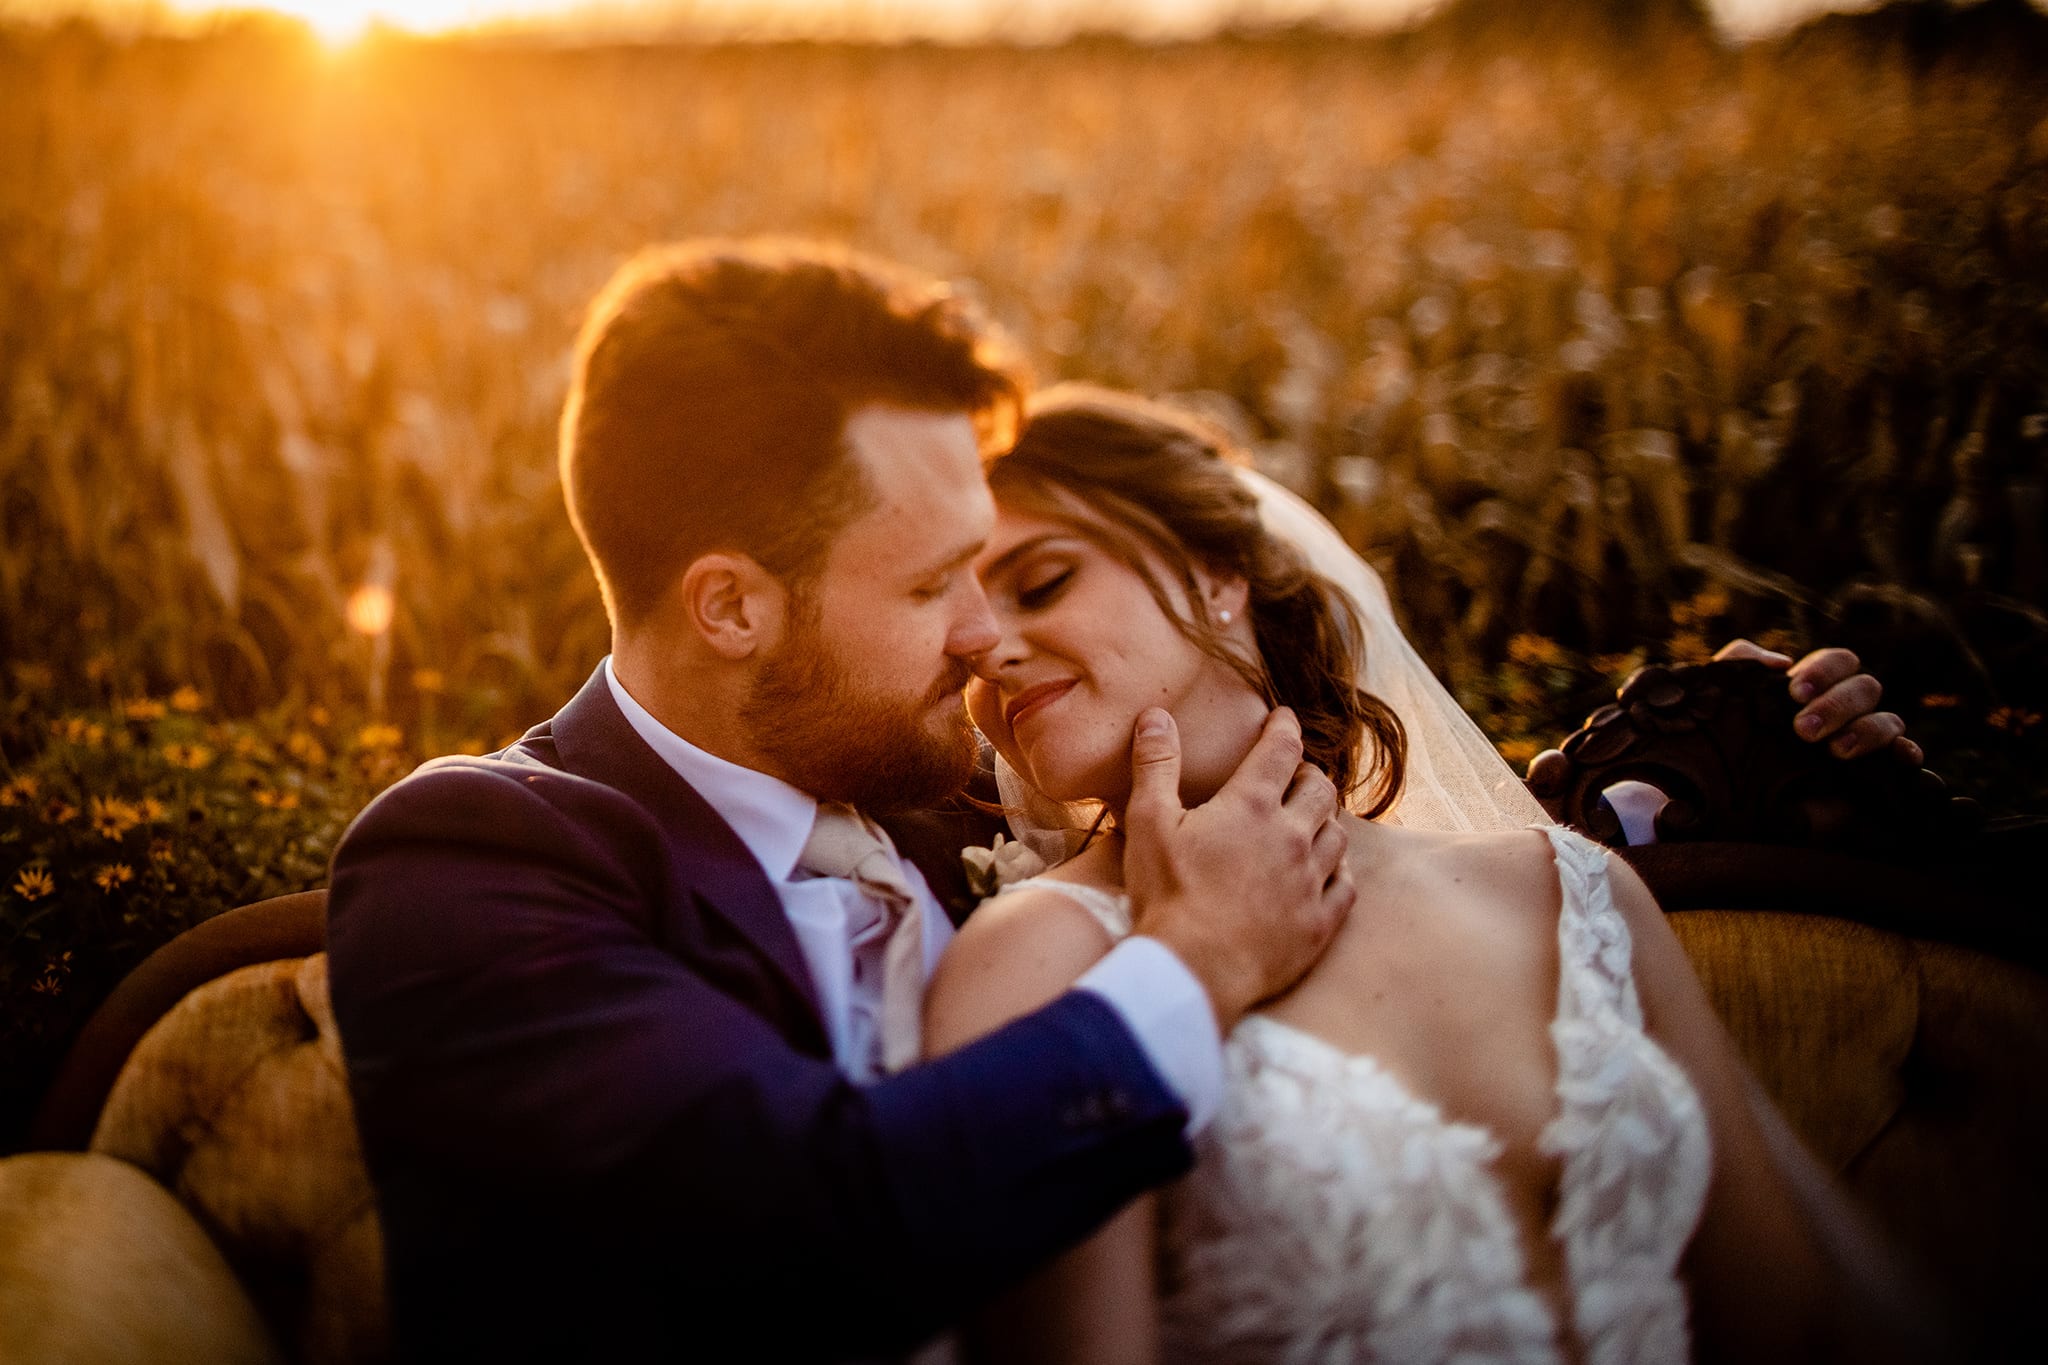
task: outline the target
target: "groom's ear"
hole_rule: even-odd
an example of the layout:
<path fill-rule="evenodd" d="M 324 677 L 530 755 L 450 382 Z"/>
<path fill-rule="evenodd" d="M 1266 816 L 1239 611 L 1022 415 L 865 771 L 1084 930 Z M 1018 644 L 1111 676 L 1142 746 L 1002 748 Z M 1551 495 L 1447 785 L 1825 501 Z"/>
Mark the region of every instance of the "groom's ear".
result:
<path fill-rule="evenodd" d="M 684 621 L 718 655 L 736 662 L 775 648 L 783 632 L 789 593 L 780 580 L 747 555 L 734 553 L 714 553 L 699 557 L 688 566 L 677 586 L 674 598 Z"/>

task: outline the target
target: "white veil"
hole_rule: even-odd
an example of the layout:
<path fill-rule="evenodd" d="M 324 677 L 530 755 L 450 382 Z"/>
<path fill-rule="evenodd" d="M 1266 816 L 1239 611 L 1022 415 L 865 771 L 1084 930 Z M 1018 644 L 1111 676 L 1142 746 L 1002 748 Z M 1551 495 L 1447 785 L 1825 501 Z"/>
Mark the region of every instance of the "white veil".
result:
<path fill-rule="evenodd" d="M 1247 469 L 1238 474 L 1256 495 L 1265 529 L 1299 548 L 1312 568 L 1337 584 L 1353 601 L 1366 628 L 1364 686 L 1390 706 L 1407 729 L 1408 753 L 1403 791 L 1383 822 L 1416 828 L 1461 832 L 1518 829 L 1533 823 L 1548 823 L 1548 817 L 1510 767 L 1432 673 L 1399 629 L 1381 578 L 1308 503 L 1270 479 Z M 1084 831 L 1076 814 L 1032 789 L 998 756 L 996 762 L 998 784 L 1016 837 L 1049 863 L 1061 862 L 1074 851 Z"/>

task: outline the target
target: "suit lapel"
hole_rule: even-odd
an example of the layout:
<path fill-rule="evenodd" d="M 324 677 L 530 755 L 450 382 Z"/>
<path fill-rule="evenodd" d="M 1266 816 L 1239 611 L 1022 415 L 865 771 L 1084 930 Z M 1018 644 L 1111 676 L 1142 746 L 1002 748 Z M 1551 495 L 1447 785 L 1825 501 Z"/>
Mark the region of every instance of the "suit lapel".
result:
<path fill-rule="evenodd" d="M 822 1018 L 811 978 L 780 900 L 759 864 L 716 810 L 639 737 L 617 707 L 601 667 L 554 719 L 550 728 L 564 770 L 609 786 L 633 799 L 663 825 L 673 850 L 689 861 L 691 888 L 773 967 L 786 986 L 803 1002 L 822 1035 Z"/>

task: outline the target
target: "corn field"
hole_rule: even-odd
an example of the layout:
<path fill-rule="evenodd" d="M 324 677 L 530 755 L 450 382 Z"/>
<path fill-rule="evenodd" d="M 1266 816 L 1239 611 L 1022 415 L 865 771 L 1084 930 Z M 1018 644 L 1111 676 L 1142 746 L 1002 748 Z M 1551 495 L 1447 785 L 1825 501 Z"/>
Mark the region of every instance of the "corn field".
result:
<path fill-rule="evenodd" d="M 1673 608 L 1712 595 L 1712 630 L 1804 643 L 1844 637 L 1891 670 L 1892 696 L 2035 725 L 2047 692 L 2048 82 L 2023 65 L 1946 64 L 1815 40 L 1729 51 L 1681 34 L 1626 53 L 1300 36 L 1151 48 L 1101 39 L 1042 49 L 802 45 L 561 48 L 388 40 L 332 55 L 293 31 L 246 23 L 193 39 L 116 39 L 82 26 L 0 32 L 0 685 L 114 699 L 193 687 L 230 716 L 285 704 L 336 706 L 481 747 L 558 706 L 607 647 L 599 600 L 562 511 L 552 455 L 570 342 L 584 303 L 626 254 L 655 239 L 774 230 L 833 236 L 971 283 L 1049 378 L 1084 377 L 1181 398 L 1231 423 L 1267 469 L 1309 495 L 1387 572 L 1413 638 L 1500 733 L 1493 677 L 1532 638 L 1589 660 L 1693 640 Z"/>

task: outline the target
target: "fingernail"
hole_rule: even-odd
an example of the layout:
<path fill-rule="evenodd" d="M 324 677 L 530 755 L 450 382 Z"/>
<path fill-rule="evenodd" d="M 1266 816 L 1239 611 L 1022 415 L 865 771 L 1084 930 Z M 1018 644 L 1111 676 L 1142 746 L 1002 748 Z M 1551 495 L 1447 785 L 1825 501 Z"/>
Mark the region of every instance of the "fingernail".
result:
<path fill-rule="evenodd" d="M 1166 734 L 1170 727 L 1171 721 L 1167 712 L 1159 708 L 1149 708 L 1138 717 L 1136 731 L 1139 736 L 1153 736 Z"/>
<path fill-rule="evenodd" d="M 1822 726 L 1822 718 L 1817 715 L 1806 715 L 1798 718 L 1795 724 L 1795 728 L 1801 736 L 1810 739 L 1818 735 Z"/>
<path fill-rule="evenodd" d="M 1817 694 L 1817 687 L 1811 679 L 1801 678 L 1793 682 L 1790 689 L 1791 695 L 1795 701 L 1803 703 L 1812 699 Z"/>

